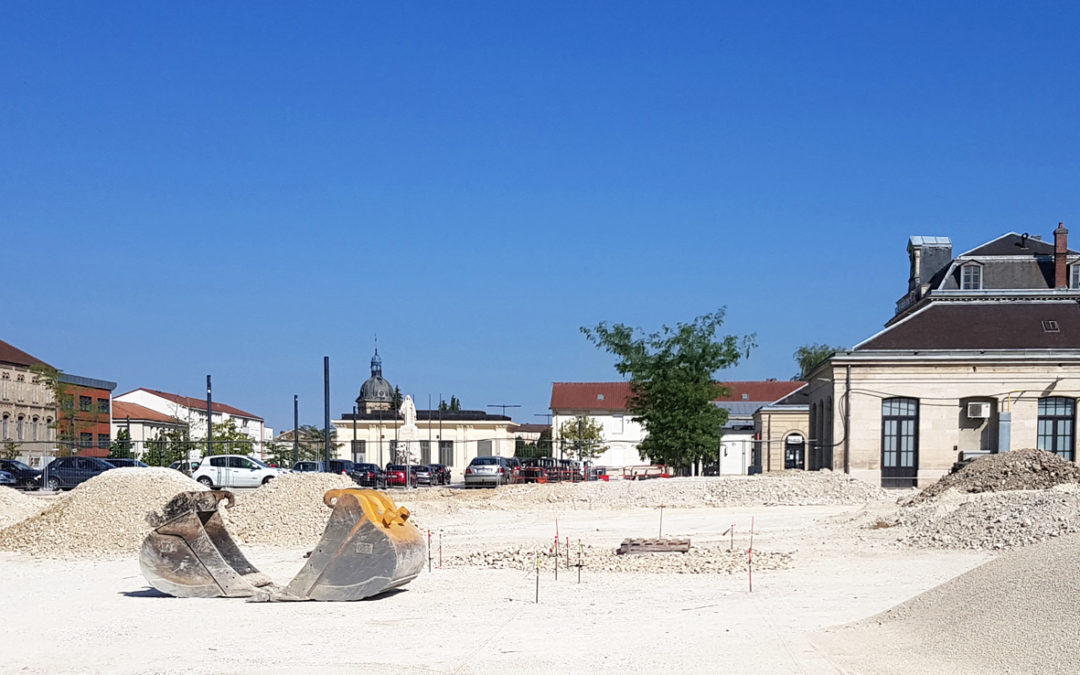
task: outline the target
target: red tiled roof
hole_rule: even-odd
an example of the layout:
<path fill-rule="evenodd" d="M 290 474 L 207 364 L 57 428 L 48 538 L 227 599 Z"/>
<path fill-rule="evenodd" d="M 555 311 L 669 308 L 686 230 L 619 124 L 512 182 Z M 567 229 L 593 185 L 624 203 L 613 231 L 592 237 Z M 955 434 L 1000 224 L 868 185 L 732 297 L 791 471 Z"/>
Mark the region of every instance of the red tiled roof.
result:
<path fill-rule="evenodd" d="M 206 404 L 205 399 L 200 400 L 196 398 L 145 388 L 140 388 L 134 391 L 145 391 L 161 397 L 174 403 L 195 410 L 200 410 L 205 411 Z M 262 421 L 263 418 L 229 405 L 216 402 L 212 402 L 212 409 L 214 412 L 225 413 L 234 416 L 244 417 L 256 420 Z"/>
<path fill-rule="evenodd" d="M 631 394 L 630 382 L 555 382 L 552 386 L 550 409 L 555 410 L 626 410 L 628 400 Z"/>
<path fill-rule="evenodd" d="M 158 412 L 137 404 L 113 400 L 113 422 L 129 419 L 143 421 L 148 421 L 177 424 L 177 420 L 165 414 Z"/>
<path fill-rule="evenodd" d="M 29 367 L 37 364 L 48 365 L 48 364 L 0 339 L 0 362 Z"/>
<path fill-rule="evenodd" d="M 552 384 L 552 392 L 550 406 L 551 410 L 626 410 L 631 393 L 630 382 L 609 382 L 577 383 L 557 382 Z M 781 399 L 806 383 L 797 381 L 771 381 L 720 382 L 728 391 L 727 395 L 714 399 L 720 401 L 750 401 L 771 402 Z"/>

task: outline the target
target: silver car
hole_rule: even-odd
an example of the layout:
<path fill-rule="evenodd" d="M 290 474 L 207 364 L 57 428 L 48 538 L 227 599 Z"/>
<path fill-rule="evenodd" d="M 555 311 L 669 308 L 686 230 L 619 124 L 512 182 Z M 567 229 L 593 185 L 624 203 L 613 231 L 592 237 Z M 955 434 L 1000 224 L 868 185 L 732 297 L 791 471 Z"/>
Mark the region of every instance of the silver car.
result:
<path fill-rule="evenodd" d="M 495 487 L 511 482 L 512 471 L 504 458 L 496 456 L 475 457 L 466 469 L 464 479 L 466 487 L 489 485 Z"/>

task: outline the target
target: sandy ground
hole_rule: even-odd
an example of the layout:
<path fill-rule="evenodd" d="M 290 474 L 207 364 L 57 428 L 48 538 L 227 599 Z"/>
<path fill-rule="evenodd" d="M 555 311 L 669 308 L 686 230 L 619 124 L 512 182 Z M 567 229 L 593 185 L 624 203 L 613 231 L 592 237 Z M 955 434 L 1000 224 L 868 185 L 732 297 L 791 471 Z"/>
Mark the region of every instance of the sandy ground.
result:
<path fill-rule="evenodd" d="M 542 571 L 539 604 L 535 603 L 535 577 L 530 571 L 435 567 L 399 591 L 358 603 L 249 603 L 241 600 L 169 598 L 147 587 L 136 560 L 64 562 L 0 553 L 0 603 L 5 619 L 0 625 L 0 672 L 219 673 L 295 673 L 330 668 L 369 672 L 598 672 L 632 670 L 647 672 L 831 673 L 851 672 L 813 643 L 811 633 L 873 615 L 986 561 L 981 553 L 905 550 L 885 545 L 868 546 L 865 537 L 887 542 L 889 531 L 855 531 L 841 524 L 859 508 L 837 507 L 759 507 L 751 509 L 665 509 L 664 536 L 688 535 L 698 544 L 730 540 L 721 533 L 736 523 L 735 547 L 746 549 L 751 517 L 755 523 L 755 550 L 794 553 L 793 569 L 757 572 L 751 593 L 746 575 L 595 574 L 585 568 L 580 585 L 574 573 Z M 518 544 L 547 546 L 554 535 L 554 513 L 473 511 L 427 516 L 418 508 L 417 519 L 424 527 L 444 530 L 443 554 Z M 660 518 L 657 510 L 573 511 L 558 515 L 560 534 L 595 545 L 615 546 L 626 536 L 656 536 Z M 303 550 L 247 549 L 251 561 L 284 585 L 301 566 Z"/>

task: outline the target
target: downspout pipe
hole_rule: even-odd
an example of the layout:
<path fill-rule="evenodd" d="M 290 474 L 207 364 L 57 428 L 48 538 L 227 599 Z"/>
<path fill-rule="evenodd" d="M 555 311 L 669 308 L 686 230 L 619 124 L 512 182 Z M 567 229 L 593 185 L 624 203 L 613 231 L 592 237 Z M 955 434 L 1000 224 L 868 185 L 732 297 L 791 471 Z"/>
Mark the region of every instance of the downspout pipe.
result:
<path fill-rule="evenodd" d="M 845 474 L 850 474 L 850 430 L 851 408 L 850 400 L 851 384 L 851 365 L 846 365 L 844 402 L 845 406 L 844 419 L 844 470 Z"/>

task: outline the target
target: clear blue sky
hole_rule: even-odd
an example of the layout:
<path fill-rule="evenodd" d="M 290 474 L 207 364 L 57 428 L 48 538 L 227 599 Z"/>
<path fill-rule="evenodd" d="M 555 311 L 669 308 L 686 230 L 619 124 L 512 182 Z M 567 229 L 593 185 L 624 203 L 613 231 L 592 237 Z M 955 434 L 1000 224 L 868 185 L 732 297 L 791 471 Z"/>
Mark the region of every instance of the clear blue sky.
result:
<path fill-rule="evenodd" d="M 0 228 L 3 300 L 0 337 L 72 374 L 116 380 L 119 393 L 142 385 L 201 397 L 206 373 L 214 374 L 215 398 L 260 414 L 278 430 L 291 425 L 292 394 L 301 395 L 301 423 L 322 423 L 322 356 L 331 356 L 333 415 L 349 410 L 367 371 L 376 332 L 387 378 L 426 407 L 428 394 L 457 395 L 468 409 L 513 402 L 518 421 L 541 421 L 553 381 L 617 380 L 612 357 L 589 345 L 577 329 L 604 320 L 654 328 L 727 306 L 727 333 L 757 333 L 759 348 L 721 379 L 790 378 L 795 347 L 812 341 L 850 346 L 878 330 L 907 286 L 906 241 L 913 234 L 950 236 L 957 253 L 1010 230 L 1046 236 L 1063 219 L 1080 246 L 1080 11 L 1075 3 L 533 3 L 68 3 L 0 2 Z"/>

